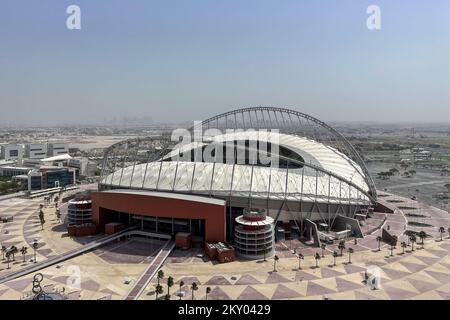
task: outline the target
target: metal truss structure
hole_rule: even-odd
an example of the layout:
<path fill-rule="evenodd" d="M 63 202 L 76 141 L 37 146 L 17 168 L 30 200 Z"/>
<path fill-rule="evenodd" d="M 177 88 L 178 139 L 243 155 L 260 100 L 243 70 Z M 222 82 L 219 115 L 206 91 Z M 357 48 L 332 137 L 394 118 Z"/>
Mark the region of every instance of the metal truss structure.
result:
<path fill-rule="evenodd" d="M 332 163 L 335 156 L 337 165 L 323 165 L 278 155 L 279 159 L 287 163 L 286 168 L 259 167 L 252 162 L 244 165 L 233 163 L 229 164 L 223 163 L 222 159 L 210 162 L 182 161 L 178 158 L 167 157 L 174 153 L 173 144 L 169 136 L 137 138 L 114 144 L 105 151 L 99 185 L 99 189 L 140 189 L 201 195 L 226 199 L 230 212 L 230 224 L 232 207 L 262 207 L 277 220 L 283 215 L 290 215 L 294 221 L 300 221 L 303 231 L 305 219 L 323 221 L 332 226 L 337 214 L 352 216 L 362 208 L 373 205 L 377 198 L 376 188 L 361 157 L 348 140 L 332 127 L 313 117 L 290 109 L 259 106 L 261 107 L 239 109 L 218 115 L 201 122 L 200 126 L 191 127 L 189 131 L 192 137 L 200 130 L 204 133 L 215 131 L 225 132 L 230 129 L 247 131 L 254 130 L 277 130 L 288 141 L 315 147 L 318 155 L 327 154 L 326 163 Z M 289 169 L 290 164 L 296 164 L 298 169 Z M 341 174 L 341 172 L 351 172 L 351 174 Z M 202 145 L 210 142 L 201 141 Z M 345 167 L 344 171 L 336 169 Z"/>

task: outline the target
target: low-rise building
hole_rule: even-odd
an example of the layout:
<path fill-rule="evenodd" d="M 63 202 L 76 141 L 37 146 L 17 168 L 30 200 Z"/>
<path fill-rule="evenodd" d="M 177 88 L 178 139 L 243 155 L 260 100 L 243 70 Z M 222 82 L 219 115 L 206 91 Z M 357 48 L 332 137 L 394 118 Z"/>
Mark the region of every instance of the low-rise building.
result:
<path fill-rule="evenodd" d="M 21 145 L 13 144 L 10 144 L 6 145 L 2 145 L 1 148 L 1 159 L 8 160 L 15 160 L 20 162 L 22 158 L 23 154 L 23 146 Z"/>
<path fill-rule="evenodd" d="M 33 143 L 31 144 L 27 144 L 25 150 L 25 157 L 29 159 L 43 159 L 47 157 L 47 144 L 43 143 Z"/>
<path fill-rule="evenodd" d="M 69 144 L 67 143 L 49 143 L 48 146 L 48 151 L 47 155 L 50 157 L 53 157 L 61 155 L 68 154 L 69 152 Z"/>

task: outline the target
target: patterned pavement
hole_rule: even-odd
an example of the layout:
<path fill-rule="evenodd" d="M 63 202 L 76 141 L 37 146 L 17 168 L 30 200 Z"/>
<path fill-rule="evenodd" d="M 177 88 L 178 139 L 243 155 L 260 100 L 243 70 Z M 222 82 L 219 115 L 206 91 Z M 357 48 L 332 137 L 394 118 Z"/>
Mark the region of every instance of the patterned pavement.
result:
<path fill-rule="evenodd" d="M 206 272 L 200 273 L 196 272 L 191 275 L 178 275 L 179 268 L 173 269 L 169 263 L 163 268 L 167 279 L 169 275 L 175 278 L 175 285 L 172 289 L 173 294 L 178 293 L 180 280 L 186 284 L 180 290 L 185 293 L 183 299 L 191 300 L 190 284 L 195 281 L 199 286 L 199 290 L 194 293 L 195 299 L 204 299 L 206 286 L 212 289 L 207 299 L 230 300 L 295 299 L 349 299 L 353 300 L 382 299 L 450 299 L 450 240 L 446 239 L 442 242 L 429 241 L 425 243 L 425 249 L 418 249 L 411 253 L 409 248 L 404 255 L 398 248 L 393 257 L 389 257 L 389 252 L 384 250 L 376 254 L 380 257 L 373 262 L 356 261 L 351 264 L 346 263 L 348 256 L 339 257 L 336 267 L 332 267 L 332 257 L 328 255 L 322 258 L 318 269 L 311 266 L 304 267 L 300 270 L 296 270 L 296 261 L 292 259 L 286 259 L 291 268 L 287 267 L 281 268 L 275 272 L 257 269 L 253 272 L 241 273 L 231 271 L 239 270 L 238 266 L 230 264 L 229 272 L 218 275 L 212 266 L 210 275 Z M 364 284 L 364 273 L 371 265 L 379 268 L 381 279 L 380 289 L 373 290 Z M 156 280 L 147 289 L 150 293 L 140 299 L 154 299 L 153 291 Z M 272 270 L 272 258 L 262 264 L 267 270 Z M 171 299 L 179 299 L 174 294 Z M 166 279 L 162 279 L 161 283 L 165 283 Z M 188 269 L 195 269 L 194 265 Z"/>
<path fill-rule="evenodd" d="M 225 264 L 209 261 L 202 249 L 193 249 L 188 251 L 174 250 L 163 267 L 166 277 L 160 281 L 166 290 L 165 282 L 168 276 L 174 277 L 176 283 L 171 289 L 172 299 L 177 299 L 180 280 L 186 284 L 180 289 L 184 294 L 183 299 L 191 299 L 190 284 L 195 281 L 200 287 L 194 294 L 196 299 L 204 299 L 206 286 L 212 288 L 207 299 L 248 299 L 252 300 L 271 299 L 450 299 L 450 239 L 446 238 L 442 242 L 431 239 L 426 240 L 424 250 L 417 244 L 414 253 L 409 246 L 404 255 L 400 247 L 395 249 L 394 256 L 390 256 L 389 246 L 383 242 L 379 253 L 376 238 L 381 232 L 380 227 L 389 228 L 391 232 L 399 236 L 399 243 L 407 238 L 403 235 L 411 213 L 427 214 L 426 222 L 433 225 L 424 231 L 438 238 L 438 226 L 450 227 L 450 216 L 447 212 L 418 203 L 409 199 L 382 193 L 381 201 L 393 209 L 394 213 L 378 213 L 363 223 L 362 229 L 368 233 L 364 239 L 358 239 L 357 244 L 351 238 L 345 245 L 354 249 L 352 264 L 348 264 L 347 249 L 342 257 L 337 257 L 337 265 L 333 266 L 332 251 L 337 251 L 337 245 L 327 245 L 324 258 L 319 261 L 319 268 L 314 268 L 315 262 L 312 256 L 317 252 L 321 253 L 320 249 L 306 246 L 297 240 L 277 244 L 277 254 L 280 258 L 277 267 L 277 272 L 273 272 L 273 258 L 268 258 L 266 262 L 240 260 Z M 110 245 L 67 261 L 63 264 L 41 270 L 44 275 L 43 289 L 48 292 L 64 290 L 70 299 L 122 299 L 132 284 L 145 269 L 147 264 L 161 244 L 157 242 L 132 239 Z M 0 201 L 0 216 L 14 215 L 14 221 L 0 224 L 0 242 L 7 247 L 14 245 L 20 248 L 24 245 L 30 246 L 34 239 L 38 239 L 40 247 L 37 251 L 38 259 L 48 258 L 81 244 L 63 236 L 64 232 L 56 228 L 58 224 L 50 214 L 46 228 L 42 233 L 37 214 L 40 200 L 16 199 Z M 23 299 L 31 290 L 32 274 L 0 285 L 0 299 Z M 364 272 L 373 267 L 379 267 L 381 287 L 376 290 L 369 288 L 364 281 Z M 32 252 L 30 247 L 25 264 L 20 253 L 8 271 L 4 260 L 0 265 L 0 273 L 9 272 L 30 263 Z M 79 268 L 81 281 L 79 287 L 70 284 L 71 266 Z M 154 286 L 157 280 L 153 279 L 139 299 L 155 299 Z M 305 256 L 302 270 L 298 270 L 298 261 L 291 250 L 298 247 Z M 55 208 L 49 208 L 49 214 Z"/>

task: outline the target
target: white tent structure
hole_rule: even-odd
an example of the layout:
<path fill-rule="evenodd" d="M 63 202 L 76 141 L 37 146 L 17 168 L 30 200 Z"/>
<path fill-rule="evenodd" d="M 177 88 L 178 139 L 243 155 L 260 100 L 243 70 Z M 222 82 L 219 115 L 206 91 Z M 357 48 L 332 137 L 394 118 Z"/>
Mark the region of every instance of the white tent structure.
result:
<path fill-rule="evenodd" d="M 275 220 L 289 220 L 300 221 L 302 228 L 304 219 L 322 221 L 332 226 L 337 215 L 353 216 L 358 211 L 374 204 L 377 196 L 375 186 L 359 154 L 343 136 L 326 124 L 310 116 L 288 109 L 264 107 L 237 109 L 211 118 L 189 131 L 192 138 L 190 142 L 174 146 L 169 140 L 161 151 L 154 147 L 153 138 L 141 138 L 125 141 L 112 146 L 105 152 L 99 189 L 138 189 L 208 196 L 227 200 L 230 224 L 233 220 L 232 209 L 254 207 L 265 209 Z M 270 158 L 271 162 L 265 163 L 263 159 Z M 195 139 L 201 131 L 201 139 Z"/>

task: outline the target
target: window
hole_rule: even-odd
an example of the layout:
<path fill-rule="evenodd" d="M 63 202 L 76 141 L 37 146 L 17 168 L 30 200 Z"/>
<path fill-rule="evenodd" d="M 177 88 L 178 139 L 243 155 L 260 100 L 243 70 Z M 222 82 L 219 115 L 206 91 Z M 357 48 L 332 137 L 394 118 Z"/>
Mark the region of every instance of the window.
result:
<path fill-rule="evenodd" d="M 18 150 L 10 150 L 9 152 L 9 156 L 12 157 L 18 157 Z"/>

